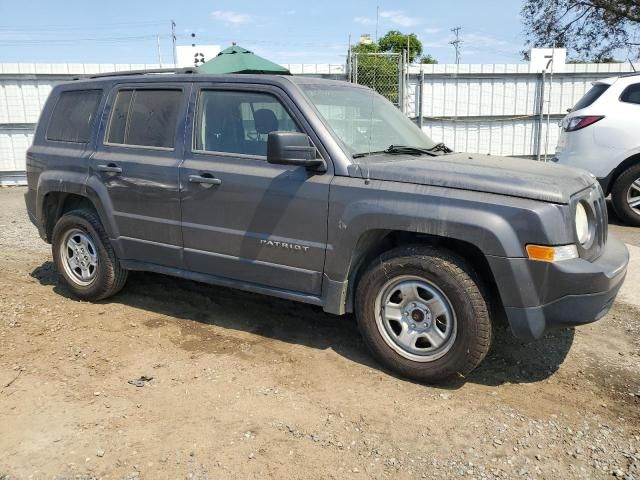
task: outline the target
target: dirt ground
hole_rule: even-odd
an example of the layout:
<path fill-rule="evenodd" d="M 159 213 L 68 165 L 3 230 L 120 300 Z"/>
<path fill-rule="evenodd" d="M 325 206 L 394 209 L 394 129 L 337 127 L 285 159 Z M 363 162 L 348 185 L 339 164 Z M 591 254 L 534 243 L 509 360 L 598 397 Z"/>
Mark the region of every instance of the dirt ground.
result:
<path fill-rule="evenodd" d="M 470 377 L 445 387 L 430 387 L 402 380 L 382 370 L 366 352 L 353 319 L 329 316 L 316 307 L 149 274 L 132 274 L 122 294 L 96 305 L 73 300 L 57 282 L 49 246 L 43 243 L 25 216 L 21 188 L 0 188 L 0 479 L 45 478 L 245 479 L 442 478 L 613 478 L 640 479 L 640 309 L 620 300 L 603 320 L 584 327 L 554 333 L 535 343 L 520 344 L 501 329 L 489 357 Z M 127 382 L 144 375 L 153 378 L 139 388 Z"/>

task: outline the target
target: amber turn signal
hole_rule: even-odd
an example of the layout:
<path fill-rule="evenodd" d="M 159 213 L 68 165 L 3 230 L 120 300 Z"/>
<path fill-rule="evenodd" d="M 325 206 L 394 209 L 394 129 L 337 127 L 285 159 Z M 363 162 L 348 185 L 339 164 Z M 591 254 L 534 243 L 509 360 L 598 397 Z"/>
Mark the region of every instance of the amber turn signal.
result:
<path fill-rule="evenodd" d="M 576 245 L 552 246 L 533 245 L 531 244 L 526 246 L 526 251 L 529 259 L 531 260 L 547 262 L 554 262 L 576 258 L 578 258 L 578 253 Z"/>

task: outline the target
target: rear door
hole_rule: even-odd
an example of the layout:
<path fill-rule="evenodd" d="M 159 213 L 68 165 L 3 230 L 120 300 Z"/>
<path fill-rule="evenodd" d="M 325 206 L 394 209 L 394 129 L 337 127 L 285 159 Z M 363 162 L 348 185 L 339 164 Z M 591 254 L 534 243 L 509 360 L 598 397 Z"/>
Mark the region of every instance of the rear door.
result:
<path fill-rule="evenodd" d="M 281 289 L 312 294 L 320 294 L 326 245 L 329 185 L 332 177 L 332 168 L 329 161 L 328 172 L 319 174 L 302 167 L 269 164 L 266 159 L 267 136 L 270 131 L 304 131 L 318 144 L 299 111 L 283 91 L 276 87 L 252 85 L 221 85 L 197 83 L 194 87 L 192 105 L 194 120 L 187 129 L 190 145 L 186 150 L 185 159 L 180 169 L 185 263 L 190 270 Z"/>
<path fill-rule="evenodd" d="M 190 85 L 166 83 L 120 85 L 112 91 L 105 113 L 98 147 L 90 162 L 90 183 L 105 196 L 109 206 L 108 213 L 113 216 L 117 233 L 116 241 L 125 260 L 146 262 L 178 268 L 182 267 L 182 236 L 180 224 L 180 207 L 178 166 L 181 160 L 183 149 L 184 117 L 188 100 Z"/>

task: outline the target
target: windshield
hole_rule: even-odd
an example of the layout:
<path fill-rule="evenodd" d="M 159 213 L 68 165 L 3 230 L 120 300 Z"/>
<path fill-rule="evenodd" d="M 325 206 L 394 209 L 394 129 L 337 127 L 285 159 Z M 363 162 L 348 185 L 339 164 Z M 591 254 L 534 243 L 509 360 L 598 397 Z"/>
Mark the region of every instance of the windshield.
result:
<path fill-rule="evenodd" d="M 396 107 L 382 96 L 369 89 L 351 87 L 347 84 L 341 85 L 313 83 L 302 83 L 298 85 L 315 106 L 326 123 L 343 144 L 350 155 L 362 156 L 366 157 L 365 153 L 383 151 L 394 145 L 400 145 L 428 149 L 433 148 L 436 144 L 427 136 Z"/>

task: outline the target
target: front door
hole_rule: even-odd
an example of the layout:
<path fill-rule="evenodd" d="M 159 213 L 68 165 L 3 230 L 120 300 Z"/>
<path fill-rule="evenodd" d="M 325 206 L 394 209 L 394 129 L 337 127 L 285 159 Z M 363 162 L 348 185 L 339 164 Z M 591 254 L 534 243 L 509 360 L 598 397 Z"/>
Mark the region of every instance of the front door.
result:
<path fill-rule="evenodd" d="M 267 136 L 270 131 L 302 131 L 304 123 L 300 113 L 280 89 L 264 86 L 249 86 L 234 89 L 202 86 L 194 89 L 192 103 L 194 116 L 191 148 L 186 148 L 185 159 L 180 169 L 184 254 L 185 264 L 190 270 L 265 286 L 309 294 L 320 294 L 327 237 L 328 198 L 332 171 L 318 174 L 304 168 L 269 164 L 266 160 Z"/>
<path fill-rule="evenodd" d="M 176 84 L 161 85 L 155 83 L 147 86 L 138 84 L 120 87 L 112 93 L 105 115 L 102 139 L 90 163 L 90 187 L 93 183 L 96 188 L 106 190 L 117 233 L 116 240 L 124 260 L 134 260 L 178 268 L 182 267 L 182 234 L 180 225 L 179 164 L 182 159 L 184 122 L 179 120 L 185 116 L 190 91 L 184 85 Z"/>

